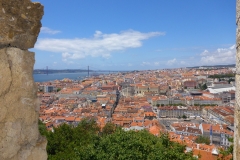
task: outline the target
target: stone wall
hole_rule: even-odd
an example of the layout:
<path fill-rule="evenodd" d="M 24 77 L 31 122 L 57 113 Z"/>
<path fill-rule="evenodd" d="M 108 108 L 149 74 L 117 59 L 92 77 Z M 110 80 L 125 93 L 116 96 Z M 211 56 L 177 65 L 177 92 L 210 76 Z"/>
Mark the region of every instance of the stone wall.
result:
<path fill-rule="evenodd" d="M 239 49 L 240 45 L 240 0 L 237 0 L 236 7 L 236 22 L 237 26 L 236 35 L 236 101 L 235 110 L 234 117 L 235 115 L 234 123 L 235 127 L 234 134 L 234 152 L 233 154 L 234 160 L 240 159 L 240 137 L 239 139 L 240 132 L 240 128 L 239 124 L 240 118 L 240 47 Z"/>
<path fill-rule="evenodd" d="M 36 93 L 37 89 L 32 76 L 34 63 L 35 63 L 34 54 L 26 49 L 33 47 L 37 38 L 41 27 L 41 23 L 40 21 L 43 15 L 43 6 L 38 3 L 33 3 L 29 0 L 0 0 L 0 89 L 0 148 L 0 160 L 43 160 L 47 159 L 46 147 L 47 143 L 46 139 L 39 134 L 38 127 L 39 108 Z"/>
<path fill-rule="evenodd" d="M 0 48 L 11 46 L 26 50 L 30 48 L 33 48 L 39 34 L 41 26 L 41 21 L 40 21 L 43 15 L 43 6 L 39 3 L 33 3 L 29 0 L 0 0 Z"/>

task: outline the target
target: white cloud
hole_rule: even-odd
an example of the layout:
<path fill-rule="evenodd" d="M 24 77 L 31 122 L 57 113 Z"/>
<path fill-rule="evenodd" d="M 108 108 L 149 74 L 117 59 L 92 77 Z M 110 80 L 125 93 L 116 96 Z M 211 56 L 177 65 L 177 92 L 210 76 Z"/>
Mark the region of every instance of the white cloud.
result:
<path fill-rule="evenodd" d="M 64 59 L 70 57 L 72 55 L 67 52 L 63 52 L 65 53 L 62 53 L 62 56 Z"/>
<path fill-rule="evenodd" d="M 52 34 L 56 34 L 62 32 L 58 30 L 53 30 L 47 27 L 41 27 L 41 33 Z"/>
<path fill-rule="evenodd" d="M 234 45 L 229 48 L 230 49 L 232 50 L 236 48 L 236 45 Z"/>
<path fill-rule="evenodd" d="M 161 66 L 159 65 L 163 62 L 154 61 L 156 62 L 148 62 L 150 61 L 146 62 L 148 61 L 143 61 L 141 64 L 141 66 L 153 66 L 151 67 Z"/>
<path fill-rule="evenodd" d="M 171 60 L 169 60 L 167 61 L 167 65 L 174 65 L 172 64 L 176 63 L 176 58 L 175 58 Z"/>
<path fill-rule="evenodd" d="M 187 63 L 185 61 L 181 61 L 180 64 L 185 65 Z"/>
<path fill-rule="evenodd" d="M 206 65 L 223 64 L 230 64 L 235 63 L 236 60 L 235 57 L 236 52 L 235 45 L 232 46 L 228 48 L 220 48 L 215 51 L 211 52 L 207 51 L 204 51 L 204 52 L 200 54 L 201 58 L 201 60 L 200 60 L 202 64 Z"/>
<path fill-rule="evenodd" d="M 140 65 L 145 66 L 152 64 L 149 62 L 141 62 L 143 63 Z"/>
<path fill-rule="evenodd" d="M 62 59 L 63 62 L 67 64 L 74 64 L 74 62 L 67 59 Z"/>
<path fill-rule="evenodd" d="M 124 31 L 119 33 L 105 34 L 100 31 L 96 31 L 93 37 L 88 39 L 84 38 L 80 39 L 39 39 L 35 46 L 36 49 L 45 51 L 62 53 L 62 58 L 66 60 L 69 59 L 80 59 L 89 56 L 95 57 L 100 56 L 106 58 L 110 57 L 112 52 L 124 50 L 130 48 L 134 48 L 141 47 L 142 45 L 142 41 L 150 38 L 156 36 L 165 35 L 165 33 L 160 32 L 156 32 L 142 33 L 138 31 L 130 30 L 126 31 Z"/>
<path fill-rule="evenodd" d="M 210 52 L 208 50 L 204 50 L 204 52 L 203 52 L 199 55 L 204 56 L 206 55 Z"/>

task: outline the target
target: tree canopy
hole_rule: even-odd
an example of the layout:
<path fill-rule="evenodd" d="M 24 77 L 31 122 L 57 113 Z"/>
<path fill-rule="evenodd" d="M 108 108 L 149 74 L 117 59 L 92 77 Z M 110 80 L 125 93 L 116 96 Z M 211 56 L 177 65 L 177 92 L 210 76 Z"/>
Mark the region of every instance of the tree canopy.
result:
<path fill-rule="evenodd" d="M 207 137 L 201 135 L 197 137 L 195 141 L 197 143 L 204 143 L 208 145 L 210 144 L 210 139 Z"/>
<path fill-rule="evenodd" d="M 228 138 L 228 141 L 232 143 L 228 148 L 224 150 L 225 149 L 221 149 L 220 152 L 221 156 L 220 154 L 219 159 L 223 160 L 227 159 L 225 160 L 233 160 L 233 147 L 234 149 L 233 142 L 233 138 Z"/>
<path fill-rule="evenodd" d="M 147 130 L 139 131 L 125 131 L 120 128 L 110 123 L 109 123 L 101 130 L 98 126 L 96 122 L 92 120 L 82 120 L 76 128 L 70 125 L 64 124 L 58 127 L 59 128 L 54 128 L 54 132 L 42 132 L 47 138 L 48 142 L 47 149 L 48 155 L 48 159 L 53 160 L 79 160 L 83 159 L 100 160 L 104 159 L 113 160 L 162 160 L 160 159 L 169 160 L 190 160 L 194 159 L 191 152 L 185 154 L 185 146 L 175 142 L 169 140 L 168 134 L 162 134 L 158 137 L 151 134 Z"/>
<path fill-rule="evenodd" d="M 235 74 L 233 73 L 228 73 L 224 74 L 219 74 L 209 75 L 209 78 L 226 78 L 235 77 Z"/>

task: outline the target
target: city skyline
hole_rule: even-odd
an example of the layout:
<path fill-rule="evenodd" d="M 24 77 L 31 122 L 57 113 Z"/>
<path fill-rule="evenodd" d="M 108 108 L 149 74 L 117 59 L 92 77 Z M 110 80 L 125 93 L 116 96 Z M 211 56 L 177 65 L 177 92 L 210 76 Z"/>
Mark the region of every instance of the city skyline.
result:
<path fill-rule="evenodd" d="M 166 1 L 161 0 L 152 2 L 142 1 L 90 1 L 75 0 L 70 3 L 66 1 L 56 1 L 38 0 L 45 6 L 45 14 L 42 21 L 42 28 L 37 42 L 34 49 L 30 49 L 36 53 L 36 58 L 35 69 L 45 68 L 47 66 L 51 69 L 84 69 L 90 66 L 94 69 L 110 70 L 141 70 L 184 67 L 207 65 L 235 64 L 235 38 L 236 24 L 235 20 L 236 6 L 235 1 L 209 1 L 205 0 L 199 1 L 192 1 L 188 0 L 177 2 L 172 0 Z"/>

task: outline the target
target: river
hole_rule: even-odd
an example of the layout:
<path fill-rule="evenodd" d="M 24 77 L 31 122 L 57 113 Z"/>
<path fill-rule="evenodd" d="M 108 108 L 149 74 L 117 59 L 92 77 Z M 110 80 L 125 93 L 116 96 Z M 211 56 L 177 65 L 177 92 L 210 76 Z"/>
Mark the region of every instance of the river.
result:
<path fill-rule="evenodd" d="M 64 73 L 48 74 L 49 75 L 45 74 L 33 74 L 33 77 L 35 82 L 44 82 L 57 80 L 61 80 L 65 78 L 68 78 L 74 80 L 81 80 L 87 77 L 88 75 L 88 73 L 86 72 L 80 72 L 78 73 Z M 109 72 L 98 72 L 98 74 L 109 74 Z"/>

